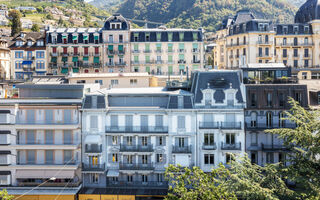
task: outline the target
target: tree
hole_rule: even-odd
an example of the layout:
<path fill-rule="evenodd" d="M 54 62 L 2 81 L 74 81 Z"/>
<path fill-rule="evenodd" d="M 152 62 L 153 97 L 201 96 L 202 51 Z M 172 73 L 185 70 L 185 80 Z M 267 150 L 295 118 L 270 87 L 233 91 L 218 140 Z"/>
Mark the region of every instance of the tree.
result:
<path fill-rule="evenodd" d="M 165 200 L 221 200 L 219 199 L 228 200 L 236 200 L 236 197 L 233 192 L 228 192 L 228 189 L 225 184 L 218 184 L 219 182 L 218 177 L 228 177 L 228 170 L 223 167 L 217 169 L 213 169 L 210 173 L 206 173 L 197 167 L 193 167 L 192 169 L 187 168 L 183 168 L 170 165 L 166 170 L 166 179 L 169 180 L 169 193 Z"/>
<path fill-rule="evenodd" d="M 17 10 L 12 10 L 9 12 L 9 16 L 11 19 L 10 18 L 11 26 L 11 36 L 13 36 L 21 32 L 22 30 L 22 25 L 20 20 L 21 18 L 21 13 Z"/>
<path fill-rule="evenodd" d="M 3 200 L 13 200 L 13 196 L 9 195 L 7 191 L 8 190 L 3 189 L 5 190 L 0 191 L 0 199 Z"/>
<path fill-rule="evenodd" d="M 33 24 L 31 30 L 31 31 L 36 32 L 40 32 L 40 28 L 38 24 Z"/>
<path fill-rule="evenodd" d="M 297 128 L 293 129 L 284 128 L 280 129 L 269 130 L 270 133 L 277 134 L 279 138 L 283 139 L 284 143 L 287 147 L 292 149 L 292 152 L 287 155 L 287 161 L 291 164 L 288 166 L 283 166 L 283 176 L 287 176 L 290 181 L 295 183 L 297 194 L 303 199 L 320 199 L 320 128 L 320 112 L 317 110 L 307 110 L 300 106 L 298 102 L 294 101 L 291 97 L 289 101 L 292 107 L 289 112 L 285 112 L 286 116 L 285 120 L 289 120 L 296 123 Z"/>

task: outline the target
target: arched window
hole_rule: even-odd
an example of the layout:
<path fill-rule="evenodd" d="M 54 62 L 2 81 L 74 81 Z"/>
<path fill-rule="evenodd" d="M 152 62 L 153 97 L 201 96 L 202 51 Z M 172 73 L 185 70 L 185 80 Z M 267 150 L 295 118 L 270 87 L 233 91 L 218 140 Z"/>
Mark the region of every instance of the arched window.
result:
<path fill-rule="evenodd" d="M 267 112 L 266 115 L 266 126 L 271 128 L 272 126 L 272 113 L 271 112 Z"/>
<path fill-rule="evenodd" d="M 88 73 L 89 72 L 87 68 L 86 70 L 85 68 L 84 73 Z"/>
<path fill-rule="evenodd" d="M 256 112 L 252 112 L 251 115 L 251 127 L 256 127 L 257 125 L 257 113 Z"/>

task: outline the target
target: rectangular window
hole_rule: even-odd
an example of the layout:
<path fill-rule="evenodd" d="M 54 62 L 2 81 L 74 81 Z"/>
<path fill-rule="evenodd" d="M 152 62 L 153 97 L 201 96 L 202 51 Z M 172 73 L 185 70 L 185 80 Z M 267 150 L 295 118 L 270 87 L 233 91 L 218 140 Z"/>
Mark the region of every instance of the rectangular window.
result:
<path fill-rule="evenodd" d="M 209 145 L 207 146 L 214 145 L 214 134 L 204 134 L 204 145 Z"/>
<path fill-rule="evenodd" d="M 209 165 L 214 165 L 214 154 L 204 154 L 204 164 Z"/>
<path fill-rule="evenodd" d="M 92 174 L 91 175 L 91 183 L 98 184 L 99 182 L 99 174 L 98 173 L 94 173 Z"/>
<path fill-rule="evenodd" d="M 234 145 L 235 143 L 235 134 L 229 133 L 227 133 L 226 136 L 226 144 L 230 144 Z"/>
<path fill-rule="evenodd" d="M 270 107 L 272 106 L 272 94 L 273 93 L 269 92 L 267 94 L 267 106 Z"/>
<path fill-rule="evenodd" d="M 130 85 L 137 85 L 137 79 L 130 79 Z"/>
<path fill-rule="evenodd" d="M 286 59 L 287 55 L 287 49 L 283 49 L 283 57 L 285 57 Z"/>
<path fill-rule="evenodd" d="M 73 161 L 72 150 L 64 150 L 64 164 L 68 164 L 73 163 Z"/>
<path fill-rule="evenodd" d="M 178 116 L 178 129 L 185 129 L 185 116 Z"/>
<path fill-rule="evenodd" d="M 53 144 L 54 143 L 54 139 L 53 132 L 52 130 L 46 130 L 45 133 L 45 144 Z"/>
<path fill-rule="evenodd" d="M 158 163 L 162 163 L 164 161 L 163 158 L 163 154 L 156 154 L 156 162 Z"/>
<path fill-rule="evenodd" d="M 34 150 L 27 150 L 27 164 L 35 164 L 36 162 L 36 151 Z"/>
<path fill-rule="evenodd" d="M 46 150 L 45 153 L 45 163 L 51 165 L 49 164 L 54 164 L 54 151 L 52 150 Z"/>
<path fill-rule="evenodd" d="M 64 130 L 64 144 L 72 144 L 72 138 L 73 140 L 72 135 L 72 131 L 70 130 Z"/>
<path fill-rule="evenodd" d="M 98 116 L 90 116 L 90 128 L 93 129 L 97 129 L 98 127 Z"/>

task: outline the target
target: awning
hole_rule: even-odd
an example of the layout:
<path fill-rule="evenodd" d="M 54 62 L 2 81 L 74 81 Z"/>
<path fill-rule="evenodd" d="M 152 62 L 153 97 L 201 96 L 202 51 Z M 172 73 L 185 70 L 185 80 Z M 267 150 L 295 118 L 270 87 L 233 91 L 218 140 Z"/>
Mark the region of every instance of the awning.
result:
<path fill-rule="evenodd" d="M 118 177 L 119 175 L 119 171 L 117 170 L 109 170 L 107 173 L 107 177 Z"/>
<path fill-rule="evenodd" d="M 30 65 L 34 62 L 32 61 L 24 61 L 23 60 L 22 65 Z"/>
<path fill-rule="evenodd" d="M 68 73 L 68 68 L 62 68 L 61 71 L 61 73 L 66 74 Z"/>
<path fill-rule="evenodd" d="M 83 40 L 88 40 L 88 35 L 84 35 L 83 38 Z"/>
<path fill-rule="evenodd" d="M 72 62 L 78 62 L 78 57 L 73 57 L 72 60 Z"/>
<path fill-rule="evenodd" d="M 52 57 L 51 60 L 51 62 L 56 63 L 57 61 L 57 57 Z"/>
<path fill-rule="evenodd" d="M 72 38 L 73 40 L 77 40 L 78 38 L 77 34 L 76 36 L 75 34 Z"/>
<path fill-rule="evenodd" d="M 68 61 L 68 57 L 62 57 L 62 62 L 67 62 Z"/>
<path fill-rule="evenodd" d="M 66 39 L 67 37 L 67 35 L 62 35 L 62 39 Z"/>
<path fill-rule="evenodd" d="M 109 55 L 108 58 L 113 58 L 114 56 L 113 55 Z"/>
<path fill-rule="evenodd" d="M 89 57 L 83 57 L 83 61 L 88 61 L 89 59 Z"/>
<path fill-rule="evenodd" d="M 99 38 L 100 37 L 96 35 L 95 37 L 94 35 L 94 40 L 98 40 Z"/>
<path fill-rule="evenodd" d="M 118 48 L 119 51 L 123 51 L 123 45 L 119 45 Z"/>
<path fill-rule="evenodd" d="M 99 63 L 99 57 L 94 57 L 94 63 Z"/>
<path fill-rule="evenodd" d="M 179 68 L 179 70 L 184 70 L 185 68 L 185 66 L 184 65 L 180 65 Z"/>
<path fill-rule="evenodd" d="M 85 143 L 94 144 L 96 144 L 101 143 L 102 139 L 101 141 L 101 136 L 97 135 L 87 135 L 85 138 Z"/>
<path fill-rule="evenodd" d="M 78 73 L 79 72 L 79 68 L 73 68 L 73 73 Z"/>
<path fill-rule="evenodd" d="M 34 178 L 38 179 L 40 178 L 44 178 L 48 179 L 53 177 L 59 179 L 66 179 L 70 178 L 70 179 L 74 178 L 75 175 L 75 171 L 73 170 L 49 170 L 43 169 L 45 170 L 40 169 L 36 170 L 29 170 L 23 169 L 25 170 L 17 170 L 16 173 L 16 178 Z"/>
<path fill-rule="evenodd" d="M 108 50 L 113 51 L 113 45 L 108 45 Z"/>

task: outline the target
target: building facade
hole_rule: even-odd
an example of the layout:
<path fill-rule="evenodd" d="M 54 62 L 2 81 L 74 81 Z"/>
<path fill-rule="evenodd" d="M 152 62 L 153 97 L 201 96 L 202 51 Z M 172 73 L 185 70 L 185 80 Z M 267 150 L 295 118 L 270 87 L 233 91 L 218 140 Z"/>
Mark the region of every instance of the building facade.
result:
<path fill-rule="evenodd" d="M 1 39 L 0 42 L 0 79 L 5 80 L 9 80 L 10 78 L 10 49 L 8 47 L 8 41 L 3 39 Z"/>
<path fill-rule="evenodd" d="M 214 51 L 214 65 L 220 69 L 237 68 L 249 64 L 274 62 L 279 63 L 283 63 L 287 66 L 292 68 L 295 76 L 301 71 L 306 71 L 310 73 L 319 71 L 320 54 L 316 46 L 319 42 L 318 32 L 319 26 L 318 16 L 308 17 L 302 17 L 305 15 L 309 16 L 310 11 L 315 12 L 318 8 L 317 1 L 308 0 L 300 9 L 297 13 L 293 24 L 273 24 L 271 20 L 257 19 L 249 11 L 245 10 L 239 11 L 235 17 L 225 20 L 220 30 L 216 32 L 215 40 L 217 45 Z"/>
<path fill-rule="evenodd" d="M 5 187 L 9 193 L 18 196 L 23 195 L 35 199 L 41 199 L 39 196 L 45 199 L 45 194 L 49 198 L 57 197 L 59 193 L 67 199 L 74 199 L 82 182 L 81 178 L 81 126 L 79 109 L 82 102 L 83 89 L 83 85 L 63 85 L 30 84 L 26 85 L 18 85 L 19 93 L 19 98 L 13 99 L 1 99 L 0 113 L 1 161 L 0 171 L 1 187 Z M 32 191 L 26 192 L 34 187 Z"/>
<path fill-rule="evenodd" d="M 45 34 L 41 32 L 23 32 L 13 37 L 9 42 L 9 48 L 11 51 L 11 75 L 13 79 L 20 80 L 29 80 L 32 75 L 45 75 L 47 71 L 47 57 L 45 39 Z"/>

